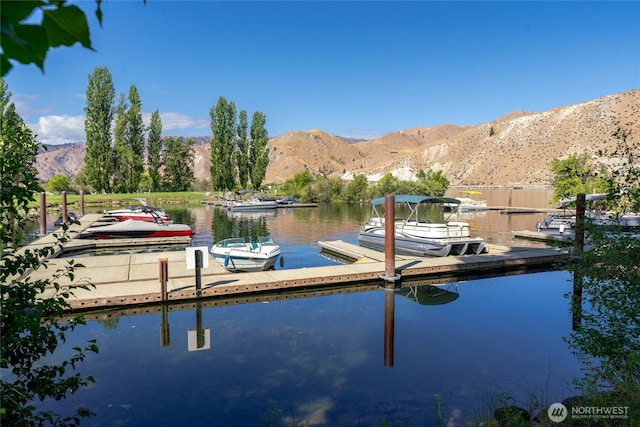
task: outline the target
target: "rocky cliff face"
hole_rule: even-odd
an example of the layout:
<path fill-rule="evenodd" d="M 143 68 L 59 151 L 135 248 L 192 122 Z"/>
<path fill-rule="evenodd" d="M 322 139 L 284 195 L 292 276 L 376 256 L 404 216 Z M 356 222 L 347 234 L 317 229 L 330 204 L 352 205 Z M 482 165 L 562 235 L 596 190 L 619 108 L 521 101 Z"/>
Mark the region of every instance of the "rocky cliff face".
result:
<path fill-rule="evenodd" d="M 614 145 L 612 133 L 620 126 L 630 131 L 635 142 L 640 136 L 640 89 L 599 98 L 585 103 L 562 107 L 539 113 L 514 112 L 488 123 L 472 126 L 442 125 L 434 127 L 415 128 L 390 133 L 372 140 L 354 142 L 316 130 L 288 132 L 269 141 L 270 157 L 265 183 L 282 183 L 304 169 L 315 175 L 320 174 L 348 179 L 356 175 L 366 175 L 372 182 L 389 172 L 402 179 L 410 179 L 420 170 L 442 170 L 453 186 L 485 186 L 548 185 L 551 177 L 549 168 L 552 160 L 586 152 L 597 162 L 597 151 Z M 38 156 L 37 165 L 41 179 L 46 180 L 58 173 L 74 175 L 80 170 L 84 156 L 84 144 L 78 143 L 60 147 L 53 147 Z M 210 166 L 208 138 L 201 138 L 197 141 L 195 174 L 197 179 L 210 179 Z"/>

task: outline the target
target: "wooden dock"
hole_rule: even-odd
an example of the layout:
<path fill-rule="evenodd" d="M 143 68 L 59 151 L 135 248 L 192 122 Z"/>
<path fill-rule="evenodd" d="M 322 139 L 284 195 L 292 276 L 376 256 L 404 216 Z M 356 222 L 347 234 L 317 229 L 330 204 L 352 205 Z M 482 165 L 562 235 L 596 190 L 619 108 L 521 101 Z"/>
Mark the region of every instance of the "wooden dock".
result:
<path fill-rule="evenodd" d="M 67 276 L 56 281 L 62 288 L 80 283 L 91 283 L 95 287 L 88 290 L 77 289 L 68 301 L 72 310 L 85 311 L 107 308 L 132 307 L 159 304 L 165 302 L 183 302 L 212 299 L 252 301 L 258 295 L 286 295 L 292 292 L 332 290 L 365 286 L 382 286 L 385 267 L 384 253 L 362 247 L 340 240 L 318 242 L 320 252 L 350 262 L 344 265 L 267 271 L 251 273 L 229 273 L 207 253 L 208 267 L 200 269 L 201 289 L 196 291 L 196 270 L 187 268 L 186 250 L 145 253 L 123 253 L 90 257 L 50 257 L 44 261 L 49 267 L 26 273 L 33 280 L 51 278 L 52 274 L 70 261 L 84 266 L 76 271 L 73 283 Z M 508 247 L 489 245 L 489 253 L 454 257 L 429 257 L 395 256 L 395 267 L 401 281 L 418 279 L 433 283 L 440 283 L 477 277 L 482 274 L 505 275 L 528 271 L 551 270 L 556 262 L 566 256 L 566 252 L 557 249 L 521 247 Z M 71 240 L 64 244 L 57 256 L 80 244 L 72 237 L 97 219 L 85 214 L 80 225 L 71 225 Z M 162 294 L 159 276 L 159 259 L 168 260 L 167 294 Z M 51 233 L 34 242 L 30 247 L 51 246 L 55 240 Z M 49 298 L 56 292 L 52 286 L 42 295 Z M 116 240 L 108 240 L 102 245 L 118 244 Z"/>

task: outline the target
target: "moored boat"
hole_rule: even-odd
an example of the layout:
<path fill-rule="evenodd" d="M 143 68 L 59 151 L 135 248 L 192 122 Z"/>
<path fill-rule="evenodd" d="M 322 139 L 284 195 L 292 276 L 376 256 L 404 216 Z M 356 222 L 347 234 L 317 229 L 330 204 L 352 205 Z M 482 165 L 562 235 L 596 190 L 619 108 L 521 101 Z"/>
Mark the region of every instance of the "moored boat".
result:
<path fill-rule="evenodd" d="M 190 226 L 183 224 L 174 224 L 159 222 L 140 221 L 131 219 L 126 219 L 128 220 L 90 227 L 83 231 L 78 237 L 83 238 L 106 239 L 143 238 L 189 237 L 193 237 L 193 231 Z"/>
<path fill-rule="evenodd" d="M 460 203 L 458 199 L 443 197 L 436 197 L 416 195 L 397 195 L 394 202 L 404 204 L 410 209 L 407 218 L 394 218 L 395 238 L 395 247 L 397 253 L 421 256 L 441 256 L 476 254 L 484 253 L 488 251 L 483 239 L 479 237 L 471 237 L 469 223 L 457 221 L 450 221 L 434 222 L 420 218 L 419 209 L 420 205 L 444 204 L 455 205 Z M 372 215 L 358 235 L 358 242 L 361 246 L 383 251 L 385 247 L 385 217 L 378 212 L 377 208 L 384 203 L 385 198 L 372 199 Z"/>
<path fill-rule="evenodd" d="M 281 254 L 281 248 L 268 236 L 258 237 L 258 242 L 248 242 L 241 238 L 231 238 L 225 239 L 214 244 L 210 251 L 215 260 L 222 266 L 229 271 L 234 272 L 240 272 L 261 271 L 274 269 L 276 261 Z"/>

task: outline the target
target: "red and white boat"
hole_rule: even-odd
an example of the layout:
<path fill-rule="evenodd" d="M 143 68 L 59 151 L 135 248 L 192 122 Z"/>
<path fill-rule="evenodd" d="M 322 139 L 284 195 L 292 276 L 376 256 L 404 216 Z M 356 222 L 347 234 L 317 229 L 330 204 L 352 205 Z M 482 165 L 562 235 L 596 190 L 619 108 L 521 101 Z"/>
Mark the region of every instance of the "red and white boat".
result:
<path fill-rule="evenodd" d="M 81 233 L 80 238 L 107 239 L 144 238 L 189 237 L 193 237 L 193 231 L 190 226 L 183 224 L 175 224 L 159 222 L 140 221 L 131 219 L 124 220 L 126 221 L 112 223 L 107 225 L 101 225 L 90 227 L 85 230 Z"/>

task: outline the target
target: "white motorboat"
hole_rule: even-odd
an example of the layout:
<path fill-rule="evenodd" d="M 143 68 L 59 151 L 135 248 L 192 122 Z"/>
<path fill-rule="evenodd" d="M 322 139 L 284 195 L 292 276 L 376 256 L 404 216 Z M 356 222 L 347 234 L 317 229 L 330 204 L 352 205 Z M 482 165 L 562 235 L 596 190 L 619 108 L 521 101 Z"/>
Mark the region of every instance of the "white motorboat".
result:
<path fill-rule="evenodd" d="M 561 213 L 553 213 L 549 214 L 541 221 L 536 224 L 536 231 L 562 234 L 566 232 L 572 232 L 575 227 L 576 219 L 575 213 L 568 211 L 567 205 L 575 203 L 576 197 L 561 199 L 560 203 L 565 211 Z M 624 229 L 632 229 L 640 227 L 640 214 L 634 213 L 616 215 L 611 213 L 603 212 L 597 209 L 591 209 L 587 208 L 585 211 L 585 217 L 592 225 L 608 227 L 618 226 Z M 607 199 L 610 195 L 603 193 L 585 194 L 585 202 L 591 202 Z"/>
<path fill-rule="evenodd" d="M 465 222 L 447 220 L 440 222 L 434 222 L 420 218 L 419 207 L 423 205 L 442 204 L 447 203 L 451 205 L 460 204 L 459 200 L 452 198 L 415 195 L 396 195 L 395 204 L 401 203 L 407 205 L 410 214 L 405 218 L 395 218 L 395 247 L 397 253 L 422 256 L 442 256 L 486 253 L 488 250 L 483 238 L 470 236 L 469 224 Z M 383 251 L 385 246 L 385 217 L 378 212 L 377 208 L 385 203 L 385 197 L 372 200 L 372 215 L 358 235 L 358 241 L 361 246 Z"/>
<path fill-rule="evenodd" d="M 229 271 L 236 272 L 261 271 L 274 269 L 276 261 L 281 254 L 281 249 L 270 236 L 265 237 L 258 237 L 258 242 L 248 242 L 241 238 L 228 238 L 214 244 L 210 251 L 215 260 L 222 266 Z M 282 265 L 282 257 L 280 261 Z"/>
<path fill-rule="evenodd" d="M 265 199 L 257 197 L 252 197 L 247 199 L 231 200 L 227 202 L 227 206 L 231 212 L 240 212 L 257 211 L 274 210 L 278 208 L 278 203 L 273 199 Z"/>
<path fill-rule="evenodd" d="M 479 200 L 469 197 L 470 196 L 479 195 L 483 194 L 479 191 L 470 190 L 466 191 L 461 191 L 460 194 L 465 196 L 454 197 L 461 203 L 443 203 L 444 211 L 453 212 L 476 212 L 481 211 L 483 212 L 489 210 L 486 200 Z"/>

